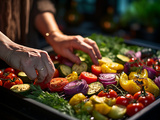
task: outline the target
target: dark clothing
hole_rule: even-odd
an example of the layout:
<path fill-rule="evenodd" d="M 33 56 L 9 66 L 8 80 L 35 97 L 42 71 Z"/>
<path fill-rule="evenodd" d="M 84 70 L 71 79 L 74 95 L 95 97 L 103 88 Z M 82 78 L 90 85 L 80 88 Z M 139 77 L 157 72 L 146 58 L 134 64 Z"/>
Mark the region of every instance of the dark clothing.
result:
<path fill-rule="evenodd" d="M 55 13 L 55 9 L 53 4 L 51 1 L 47 0 L 0 0 L 0 31 L 1 31 L 12 40 L 19 44 L 28 46 L 37 48 L 36 47 L 38 46 L 38 30 L 37 32 L 34 26 L 34 19 L 37 14 L 44 12 L 50 12 Z"/>

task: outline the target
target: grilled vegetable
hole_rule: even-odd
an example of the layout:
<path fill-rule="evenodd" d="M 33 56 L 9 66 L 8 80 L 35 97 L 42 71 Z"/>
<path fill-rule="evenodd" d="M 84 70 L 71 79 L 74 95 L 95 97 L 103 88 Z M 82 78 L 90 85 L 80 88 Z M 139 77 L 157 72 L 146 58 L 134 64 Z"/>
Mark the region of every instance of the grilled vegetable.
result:
<path fill-rule="evenodd" d="M 80 77 L 79 75 L 79 79 L 83 79 L 87 81 L 86 82 L 89 84 L 93 82 L 96 82 L 97 80 L 97 76 L 92 73 L 88 72 L 81 72 Z"/>
<path fill-rule="evenodd" d="M 94 82 L 90 84 L 89 83 L 89 88 L 87 94 L 90 95 L 96 94 L 102 90 L 104 89 L 103 84 L 99 82 Z"/>
<path fill-rule="evenodd" d="M 67 95 L 72 96 L 78 93 L 83 93 L 85 95 L 87 93 L 88 89 L 88 85 L 86 81 L 82 79 L 83 80 L 76 80 L 69 83 L 64 87 L 64 93 Z"/>
<path fill-rule="evenodd" d="M 76 71 L 79 76 L 81 72 L 86 71 L 87 71 L 88 67 L 88 66 L 85 62 L 81 62 L 81 64 L 80 65 L 76 64 L 75 63 L 72 67 L 72 71 Z"/>
<path fill-rule="evenodd" d="M 125 106 L 121 105 L 114 105 L 112 106 L 110 112 L 106 115 L 113 119 L 118 119 L 123 118 L 124 114 L 125 116 L 126 111 L 127 111 Z"/>
<path fill-rule="evenodd" d="M 52 92 L 59 92 L 63 91 L 64 87 L 65 86 L 69 83 L 67 79 L 66 78 L 62 78 L 58 77 L 57 78 L 53 78 L 48 85 L 49 90 Z"/>
<path fill-rule="evenodd" d="M 107 85 L 113 84 L 116 85 L 117 84 L 119 80 L 118 79 L 119 77 L 115 74 L 117 73 L 104 73 L 100 74 L 99 78 L 99 82 L 101 82 L 105 88 Z"/>
<path fill-rule="evenodd" d="M 86 96 L 81 93 L 78 93 L 76 94 L 70 99 L 69 104 L 72 106 L 76 105 L 80 103 L 86 99 L 87 99 Z"/>
<path fill-rule="evenodd" d="M 67 75 L 66 79 L 70 82 L 71 82 L 78 79 L 78 75 L 77 72 L 73 71 L 71 74 Z"/>
<path fill-rule="evenodd" d="M 122 64 L 126 64 L 124 63 L 129 62 L 130 58 L 126 56 L 120 54 L 119 53 L 116 57 L 115 61 L 118 63 Z"/>
<path fill-rule="evenodd" d="M 19 93 L 24 95 L 25 94 L 29 93 L 30 89 L 30 84 L 16 84 L 18 85 L 14 85 L 9 89 L 12 90 L 14 92 Z"/>
<path fill-rule="evenodd" d="M 59 72 L 59 73 L 61 77 L 65 77 L 70 74 L 71 74 L 72 70 L 70 69 L 72 68 L 66 65 L 62 64 L 61 65 L 60 64 L 58 68 Z"/>
<path fill-rule="evenodd" d="M 26 74 L 24 74 L 26 73 L 22 71 L 18 73 L 18 77 L 20 77 L 24 83 L 32 83 L 33 81 L 34 80 L 30 80 Z"/>

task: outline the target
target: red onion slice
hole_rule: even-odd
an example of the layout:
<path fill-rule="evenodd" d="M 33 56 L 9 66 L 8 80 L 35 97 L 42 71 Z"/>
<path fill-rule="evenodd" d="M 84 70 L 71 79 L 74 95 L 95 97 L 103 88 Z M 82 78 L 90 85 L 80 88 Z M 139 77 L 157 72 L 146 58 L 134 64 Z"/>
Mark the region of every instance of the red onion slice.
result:
<path fill-rule="evenodd" d="M 117 83 L 116 79 L 115 81 L 113 81 L 101 82 L 103 85 L 105 89 L 107 87 L 105 86 L 112 84 L 116 85 Z"/>
<path fill-rule="evenodd" d="M 64 87 L 64 92 L 65 94 L 70 96 L 71 94 L 71 96 L 75 94 L 80 93 L 84 88 L 84 86 L 88 83 L 86 81 L 82 79 L 83 80 L 76 80 L 69 83 Z"/>
<path fill-rule="evenodd" d="M 115 73 L 102 73 L 104 74 L 100 74 L 99 79 L 100 82 L 111 81 L 115 81 L 116 75 Z"/>

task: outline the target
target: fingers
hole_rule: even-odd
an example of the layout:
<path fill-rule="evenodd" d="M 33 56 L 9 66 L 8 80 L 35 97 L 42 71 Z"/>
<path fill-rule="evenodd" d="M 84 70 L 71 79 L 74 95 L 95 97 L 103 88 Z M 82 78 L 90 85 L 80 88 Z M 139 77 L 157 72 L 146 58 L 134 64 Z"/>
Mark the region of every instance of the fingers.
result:
<path fill-rule="evenodd" d="M 80 64 L 81 62 L 80 58 L 74 54 L 73 53 L 73 52 L 68 49 L 65 51 L 65 53 L 64 57 L 72 61 L 73 63 Z"/>
<path fill-rule="evenodd" d="M 94 51 L 95 52 L 98 59 L 101 59 L 102 57 L 98 47 L 95 41 L 92 40 L 88 38 L 84 38 L 84 42 L 85 42 L 91 46 L 93 47 Z"/>
<path fill-rule="evenodd" d="M 97 57 L 93 48 L 87 44 L 85 43 L 83 43 L 81 47 L 81 50 L 87 53 L 90 57 L 92 61 L 95 65 L 98 65 L 98 62 Z"/>
<path fill-rule="evenodd" d="M 27 67 L 24 66 L 22 69 L 22 71 L 24 71 L 30 80 L 35 80 L 37 78 L 37 74 L 35 68 L 32 66 L 27 66 L 29 67 L 25 66 Z"/>
<path fill-rule="evenodd" d="M 42 54 L 42 58 L 44 59 L 42 59 L 44 63 L 46 71 L 46 73 L 48 73 L 46 77 L 45 78 L 45 83 L 51 82 L 50 81 L 53 77 L 55 70 L 54 64 L 53 63 L 48 54 Z M 41 70 L 41 72 L 45 72 L 42 70 Z M 42 73 L 42 74 L 43 74 L 44 73 Z"/>
<path fill-rule="evenodd" d="M 34 68 L 37 70 L 38 74 L 37 79 L 39 80 L 36 82 L 42 82 L 46 79 L 47 75 L 47 69 L 44 63 L 43 62 L 43 61 L 37 63 L 39 64 Z"/>
<path fill-rule="evenodd" d="M 101 55 L 97 45 L 96 42 L 90 39 L 86 38 L 84 39 L 83 37 L 79 36 L 77 36 L 77 40 L 74 41 L 74 43 L 73 47 L 76 49 L 77 49 L 81 50 L 89 55 L 92 60 L 92 62 L 96 65 L 98 65 L 98 59 L 101 59 Z"/>
<path fill-rule="evenodd" d="M 31 80 L 33 80 L 37 78 L 37 82 L 41 82 L 45 81 L 45 83 L 48 83 L 53 77 L 55 69 L 53 63 L 50 58 L 47 52 L 43 51 L 39 51 L 37 52 L 37 51 L 33 53 L 35 54 L 30 54 L 28 58 L 27 56 L 28 59 L 24 60 L 24 61 L 21 66 L 22 69 L 27 75 Z M 38 75 L 37 73 L 38 71 Z"/>

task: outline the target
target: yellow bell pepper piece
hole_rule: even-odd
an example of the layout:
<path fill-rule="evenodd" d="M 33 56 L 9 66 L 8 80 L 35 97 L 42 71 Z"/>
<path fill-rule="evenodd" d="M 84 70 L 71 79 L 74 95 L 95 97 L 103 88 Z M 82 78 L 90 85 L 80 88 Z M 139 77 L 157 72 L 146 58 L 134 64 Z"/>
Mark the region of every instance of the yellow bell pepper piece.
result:
<path fill-rule="evenodd" d="M 140 78 L 148 78 L 148 73 L 146 69 L 145 69 L 143 70 L 142 70 L 140 74 L 136 72 L 131 72 L 129 75 L 129 79 Z"/>
<path fill-rule="evenodd" d="M 76 94 L 70 99 L 69 104 L 72 106 L 76 105 L 80 103 L 84 100 L 87 99 L 86 96 L 81 93 L 77 93 L 79 94 Z"/>
<path fill-rule="evenodd" d="M 106 97 L 105 101 L 104 101 L 107 105 L 112 106 L 116 104 L 116 98 L 108 98 Z"/>
<path fill-rule="evenodd" d="M 88 99 L 91 100 L 93 104 L 99 103 L 98 104 L 106 102 L 105 101 L 106 97 L 100 97 L 96 95 L 93 95 Z"/>
<path fill-rule="evenodd" d="M 142 74 L 138 74 L 135 72 L 130 73 L 129 78 L 128 80 L 128 76 L 124 73 L 122 73 L 120 77 L 120 81 L 119 81 L 122 88 L 127 91 L 131 94 L 134 94 L 142 89 L 142 86 L 144 86 L 145 90 L 151 93 L 156 97 L 158 96 L 160 92 L 158 86 L 149 78 L 148 77 L 148 73 L 146 69 L 145 69 L 140 73 Z"/>
<path fill-rule="evenodd" d="M 113 62 L 110 58 L 106 57 L 102 57 L 102 59 L 98 59 L 99 64 L 101 67 L 101 65 L 109 62 Z"/>
<path fill-rule="evenodd" d="M 67 75 L 66 79 L 70 82 L 71 82 L 78 79 L 78 75 L 76 71 L 73 71 L 71 74 Z"/>
<path fill-rule="evenodd" d="M 101 104 L 95 104 L 94 109 L 103 115 L 106 115 L 108 112 L 109 114 L 109 112 L 111 109 L 111 107 L 104 103 L 99 103 Z"/>
<path fill-rule="evenodd" d="M 145 86 L 145 90 L 151 93 L 156 97 L 158 97 L 158 96 L 160 93 L 159 87 L 149 78 L 147 78 L 148 82 L 148 86 Z"/>
<path fill-rule="evenodd" d="M 131 94 L 133 94 L 141 90 L 141 88 L 132 80 L 128 80 L 128 77 L 126 73 L 122 73 L 120 77 L 120 81 L 119 82 L 122 88 Z"/>
<path fill-rule="evenodd" d="M 117 70 L 116 70 L 109 68 L 107 64 L 103 64 L 101 67 L 102 71 L 102 73 L 117 73 Z"/>
<path fill-rule="evenodd" d="M 114 62 L 106 62 L 108 63 L 104 63 L 110 68 L 116 70 L 123 70 L 124 68 L 125 67 L 121 64 Z"/>

